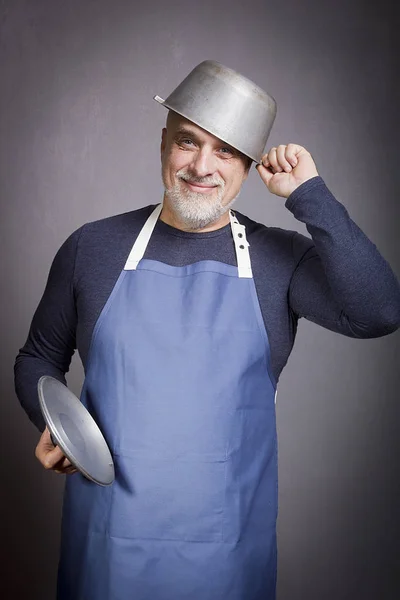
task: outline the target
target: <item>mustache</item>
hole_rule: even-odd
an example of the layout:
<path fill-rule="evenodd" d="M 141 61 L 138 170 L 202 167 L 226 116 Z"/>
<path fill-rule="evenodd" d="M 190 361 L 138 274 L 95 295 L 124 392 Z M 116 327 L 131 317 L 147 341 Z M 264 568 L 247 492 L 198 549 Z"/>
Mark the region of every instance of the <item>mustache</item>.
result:
<path fill-rule="evenodd" d="M 179 170 L 176 174 L 180 179 L 194 183 L 219 186 L 223 188 L 225 184 L 224 180 L 218 176 L 200 177 L 189 173 L 185 170 Z"/>

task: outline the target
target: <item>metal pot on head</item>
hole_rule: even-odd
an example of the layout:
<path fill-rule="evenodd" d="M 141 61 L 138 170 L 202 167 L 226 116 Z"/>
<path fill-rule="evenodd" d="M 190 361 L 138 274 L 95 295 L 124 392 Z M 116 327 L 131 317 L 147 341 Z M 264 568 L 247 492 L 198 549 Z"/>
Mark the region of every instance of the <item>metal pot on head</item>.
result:
<path fill-rule="evenodd" d="M 197 65 L 169 96 L 164 100 L 156 95 L 154 99 L 167 108 L 181 115 L 252 159 L 255 163 L 260 163 L 268 137 L 275 119 L 277 108 L 276 102 L 273 97 L 268 94 L 247 78 L 231 69 L 215 61 L 207 60 Z"/>

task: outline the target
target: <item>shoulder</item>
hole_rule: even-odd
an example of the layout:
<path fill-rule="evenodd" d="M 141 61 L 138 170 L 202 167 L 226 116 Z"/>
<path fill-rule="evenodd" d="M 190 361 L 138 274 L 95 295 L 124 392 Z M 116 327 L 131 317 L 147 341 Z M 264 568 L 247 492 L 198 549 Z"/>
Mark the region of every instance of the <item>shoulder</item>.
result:
<path fill-rule="evenodd" d="M 74 246 L 75 252 L 80 253 L 90 252 L 93 250 L 110 249 L 110 246 L 121 244 L 124 240 L 131 241 L 135 239 L 154 206 L 150 205 L 133 211 L 115 215 L 98 220 L 86 223 L 72 233 L 63 245 Z"/>
<path fill-rule="evenodd" d="M 151 211 L 154 206 L 148 206 L 136 210 L 112 216 L 91 222 L 85 224 L 71 234 L 60 250 L 66 259 L 74 263 L 75 281 L 79 280 L 94 270 L 104 273 L 106 271 L 112 272 L 116 269 L 121 269 L 123 262 Z"/>
<path fill-rule="evenodd" d="M 150 205 L 136 210 L 111 216 L 90 222 L 84 224 L 70 234 L 63 244 L 63 246 L 75 246 L 81 242 L 91 238 L 93 239 L 99 236 L 121 234 L 119 235 L 129 234 L 141 228 L 156 205 Z"/>
<path fill-rule="evenodd" d="M 91 222 L 85 224 L 81 229 L 84 236 L 109 235 L 107 234 L 113 235 L 118 234 L 122 235 L 127 234 L 131 234 L 141 228 L 152 211 L 155 207 L 155 205 L 150 205 L 133 211 L 115 215 Z"/>

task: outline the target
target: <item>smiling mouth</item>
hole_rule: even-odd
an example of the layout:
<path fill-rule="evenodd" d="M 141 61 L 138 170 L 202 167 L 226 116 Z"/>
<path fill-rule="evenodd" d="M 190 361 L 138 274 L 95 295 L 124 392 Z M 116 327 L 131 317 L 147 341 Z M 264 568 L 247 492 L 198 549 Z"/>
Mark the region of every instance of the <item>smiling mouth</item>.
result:
<path fill-rule="evenodd" d="M 211 185 L 207 184 L 196 183 L 183 180 L 191 190 L 196 191 L 201 193 L 205 193 L 209 192 L 219 186 L 215 185 Z"/>

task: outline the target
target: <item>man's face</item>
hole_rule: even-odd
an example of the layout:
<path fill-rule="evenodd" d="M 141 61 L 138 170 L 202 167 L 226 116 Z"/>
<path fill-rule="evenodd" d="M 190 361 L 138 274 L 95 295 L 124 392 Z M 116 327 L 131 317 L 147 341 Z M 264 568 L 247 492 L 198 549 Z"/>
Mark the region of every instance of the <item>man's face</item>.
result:
<path fill-rule="evenodd" d="M 243 182 L 247 177 L 251 161 L 239 152 L 190 121 L 171 111 L 168 116 L 166 128 L 163 129 L 161 147 L 162 177 L 165 189 L 164 203 L 187 228 L 194 230 L 203 228 L 219 220 L 222 215 L 226 213 L 237 197 Z"/>

